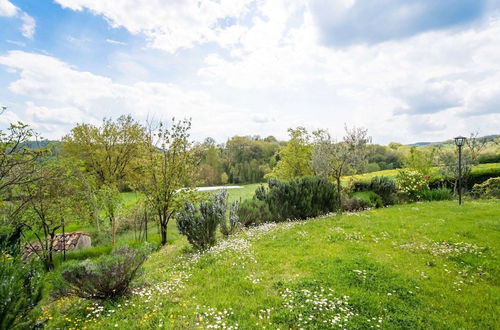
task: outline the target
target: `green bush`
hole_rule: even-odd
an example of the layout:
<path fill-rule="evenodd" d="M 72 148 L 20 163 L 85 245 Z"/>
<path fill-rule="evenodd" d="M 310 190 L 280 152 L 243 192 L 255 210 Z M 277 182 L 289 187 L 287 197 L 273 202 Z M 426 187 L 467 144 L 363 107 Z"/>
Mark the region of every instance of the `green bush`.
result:
<path fill-rule="evenodd" d="M 363 192 L 358 192 L 354 193 L 351 197 L 354 198 L 358 198 L 364 201 L 367 206 L 367 207 L 376 208 L 383 207 L 384 203 L 382 197 L 380 196 L 376 193 L 372 191 L 367 191 Z"/>
<path fill-rule="evenodd" d="M 202 202 L 198 211 L 192 203 L 187 202 L 177 217 L 177 228 L 182 235 L 185 235 L 192 246 L 197 249 L 205 249 L 215 244 L 216 242 L 216 231 L 219 224 L 225 220 L 227 200 L 227 190 L 222 190 L 213 195 L 213 196 L 210 200 Z"/>
<path fill-rule="evenodd" d="M 38 267 L 33 263 L 24 264 L 21 261 L 6 254 L 0 255 L 0 329 L 32 329 L 36 319 L 36 307 L 42 297 L 42 284 L 41 273 Z"/>
<path fill-rule="evenodd" d="M 485 153 L 487 154 L 483 154 L 479 155 L 478 159 L 478 163 L 482 164 L 491 163 L 500 163 L 500 153 L 495 153 L 497 154 L 491 153 Z"/>
<path fill-rule="evenodd" d="M 358 211 L 366 209 L 369 207 L 369 203 L 366 200 L 359 197 L 353 197 L 351 198 L 343 198 L 342 203 L 342 209 L 349 212 Z"/>
<path fill-rule="evenodd" d="M 371 188 L 371 182 L 367 181 L 356 181 L 352 183 L 351 190 L 354 192 L 369 191 Z"/>
<path fill-rule="evenodd" d="M 241 228 L 241 225 L 238 214 L 239 205 L 239 201 L 233 201 L 230 206 L 229 215 L 229 219 L 227 220 L 223 218 L 220 225 L 221 231 L 222 234 L 227 237 L 228 236 L 235 233 L 236 232 Z"/>
<path fill-rule="evenodd" d="M 370 191 L 374 192 L 382 198 L 384 205 L 393 205 L 396 201 L 397 186 L 395 182 L 391 179 L 387 177 L 373 177 L 370 183 Z"/>
<path fill-rule="evenodd" d="M 20 241 L 22 233 L 21 227 L 13 227 L 4 225 L 6 226 L 0 226 L 0 253 L 4 253 L 15 257 L 20 254 Z"/>
<path fill-rule="evenodd" d="M 259 225 L 263 223 L 271 221 L 272 217 L 269 207 L 266 202 L 256 199 L 247 199 L 242 202 L 239 206 L 238 215 L 239 221 L 242 225 L 246 227 L 254 225 Z"/>
<path fill-rule="evenodd" d="M 486 181 L 491 178 L 493 178 L 500 177 L 500 167 L 489 167 L 491 168 L 481 169 L 473 169 L 467 179 L 466 184 L 468 189 L 472 189 L 475 184 L 480 184 Z"/>
<path fill-rule="evenodd" d="M 445 188 L 441 188 L 437 189 L 425 190 L 421 192 L 421 200 L 428 201 L 433 201 L 452 200 L 453 198 L 453 193 L 451 189 Z"/>
<path fill-rule="evenodd" d="M 68 284 L 69 291 L 82 298 L 89 299 L 114 299 L 129 292 L 131 282 L 138 274 L 150 251 L 149 247 L 145 247 L 139 250 L 124 246 L 113 250 L 111 254 L 102 256 L 95 260 L 88 259 L 82 262 L 77 263 L 73 262 L 67 263 L 62 271 L 62 276 Z"/>
<path fill-rule="evenodd" d="M 285 221 L 291 219 L 304 219 L 329 213 L 339 209 L 336 186 L 326 179 L 317 177 L 301 177 L 282 182 L 273 179 L 268 182 L 269 189 L 262 188 L 257 189 L 255 197 L 266 202 L 271 213 L 273 221 Z"/>
<path fill-rule="evenodd" d="M 422 199 L 422 192 L 429 190 L 428 184 L 424 177 L 424 175 L 418 171 L 412 170 L 404 169 L 399 171 L 398 175 L 396 177 L 397 184 L 399 189 L 406 197 L 410 201 L 416 201 Z"/>
<path fill-rule="evenodd" d="M 495 177 L 497 178 L 491 178 L 484 182 L 483 183 L 474 185 L 474 186 L 471 192 L 474 197 L 479 198 L 500 198 L 500 177 Z"/>

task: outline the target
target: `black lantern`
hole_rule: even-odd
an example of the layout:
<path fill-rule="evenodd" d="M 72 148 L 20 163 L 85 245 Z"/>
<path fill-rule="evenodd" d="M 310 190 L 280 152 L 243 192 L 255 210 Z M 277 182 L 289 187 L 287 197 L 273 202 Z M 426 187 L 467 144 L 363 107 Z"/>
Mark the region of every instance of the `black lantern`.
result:
<path fill-rule="evenodd" d="M 459 136 L 454 138 L 456 146 L 458 147 L 458 157 L 459 155 L 458 164 L 458 173 L 459 171 L 458 180 L 458 187 L 459 201 L 459 205 L 461 205 L 462 201 L 462 156 L 462 146 L 464 146 L 466 139 L 466 138 L 462 136 Z"/>
<path fill-rule="evenodd" d="M 466 137 L 460 136 L 454 138 L 456 146 L 458 147 L 462 147 L 465 143 L 466 139 Z"/>

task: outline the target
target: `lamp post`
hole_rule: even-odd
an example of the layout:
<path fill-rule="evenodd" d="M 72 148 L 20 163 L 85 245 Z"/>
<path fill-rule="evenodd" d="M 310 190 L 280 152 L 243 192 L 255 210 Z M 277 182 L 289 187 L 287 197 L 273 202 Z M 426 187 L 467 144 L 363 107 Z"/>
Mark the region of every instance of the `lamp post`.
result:
<path fill-rule="evenodd" d="M 458 187 L 459 201 L 459 205 L 463 204 L 462 203 L 462 152 L 462 146 L 465 144 L 466 138 L 462 136 L 459 136 L 454 138 L 456 146 L 458 147 L 458 173 L 459 171 L 458 178 Z"/>

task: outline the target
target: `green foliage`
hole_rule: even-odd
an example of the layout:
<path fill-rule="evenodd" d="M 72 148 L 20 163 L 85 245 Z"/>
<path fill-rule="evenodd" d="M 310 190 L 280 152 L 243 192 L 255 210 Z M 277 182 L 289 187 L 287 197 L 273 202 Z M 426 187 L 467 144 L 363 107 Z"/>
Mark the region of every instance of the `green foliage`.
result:
<path fill-rule="evenodd" d="M 494 177 L 496 178 L 491 178 L 480 184 L 475 184 L 471 192 L 473 196 L 480 198 L 500 198 L 500 177 Z"/>
<path fill-rule="evenodd" d="M 143 192 L 150 207 L 157 218 L 159 225 L 162 245 L 167 244 L 167 231 L 169 222 L 183 206 L 186 201 L 194 198 L 193 188 L 196 184 L 196 165 L 190 137 L 191 121 L 187 119 L 177 121 L 173 118 L 169 126 L 160 122 L 157 129 L 150 127 L 147 136 L 146 151 L 146 157 L 141 169 L 142 173 L 136 181 L 138 188 Z"/>
<path fill-rule="evenodd" d="M 486 153 L 478 156 L 478 162 L 479 164 L 494 163 L 500 163 L 500 153 Z"/>
<path fill-rule="evenodd" d="M 24 263 L 3 253 L 0 257 L 0 329 L 28 329 L 32 328 L 36 320 L 36 312 L 35 308 L 42 298 L 42 282 L 41 273 L 34 263 Z"/>
<path fill-rule="evenodd" d="M 291 219 L 305 219 L 329 213 L 339 209 L 336 186 L 325 178 L 313 177 L 301 177 L 288 181 L 269 180 L 269 189 L 260 188 L 256 192 L 256 198 L 266 202 L 272 215 L 272 221 L 285 221 Z"/>
<path fill-rule="evenodd" d="M 238 211 L 238 215 L 240 223 L 244 226 L 247 227 L 255 225 L 259 225 L 268 222 L 272 221 L 272 215 L 269 209 L 268 205 L 265 201 L 257 199 L 246 199 L 240 203 Z"/>
<path fill-rule="evenodd" d="M 102 256 L 95 260 L 88 259 L 79 263 L 67 263 L 62 271 L 62 276 L 67 283 L 70 291 L 77 296 L 86 299 L 114 299 L 129 292 L 131 282 L 138 274 L 142 265 L 146 259 L 149 251 L 147 247 L 140 250 L 133 249 L 128 247 L 121 247 L 112 251 L 111 254 Z"/>
<path fill-rule="evenodd" d="M 358 197 L 354 197 L 350 198 L 348 197 L 344 197 L 342 201 L 342 208 L 344 211 L 348 211 L 350 212 L 363 210 L 368 208 L 370 203 L 366 201 L 366 199 Z"/>
<path fill-rule="evenodd" d="M 417 171 L 425 175 L 429 175 L 433 166 L 435 161 L 436 153 L 434 149 L 430 150 L 424 149 L 419 149 L 415 147 L 412 147 L 407 155 L 405 155 L 403 159 L 403 163 L 404 167 L 413 171 Z"/>
<path fill-rule="evenodd" d="M 194 248 L 202 250 L 208 248 L 216 243 L 216 232 L 217 228 L 225 219 L 227 204 L 227 190 L 221 190 L 212 196 L 210 200 L 202 202 L 201 203 L 198 211 L 191 202 L 186 202 L 183 210 L 180 211 L 176 218 L 178 231 L 182 234 L 186 236 L 188 240 Z"/>
<path fill-rule="evenodd" d="M 440 188 L 436 189 L 433 189 L 425 190 L 421 192 L 421 200 L 428 201 L 435 201 L 452 200 L 453 198 L 453 193 L 451 189 L 445 188 Z"/>
<path fill-rule="evenodd" d="M 62 152 L 65 157 L 82 162 L 86 171 L 95 176 L 98 180 L 99 184 L 114 185 L 123 184 L 131 181 L 131 177 L 133 170 L 139 166 L 142 158 L 143 147 L 145 138 L 145 131 L 143 126 L 136 121 L 129 115 L 124 115 L 119 117 L 116 121 L 109 119 L 103 119 L 102 125 L 98 127 L 90 124 L 79 124 L 71 130 L 70 134 L 63 138 L 63 148 Z"/>
<path fill-rule="evenodd" d="M 384 205 L 390 205 L 395 203 L 396 199 L 397 187 L 396 182 L 389 178 L 385 177 L 375 177 L 371 180 L 369 189 L 379 195 L 382 199 Z"/>
<path fill-rule="evenodd" d="M 14 228 L 10 226 L 4 226 L 0 228 L 0 253 L 5 253 L 11 256 L 17 257 L 20 253 L 20 247 L 22 231 L 20 226 Z"/>
<path fill-rule="evenodd" d="M 365 191 L 363 192 L 358 192 L 354 193 L 351 197 L 354 198 L 358 198 L 363 200 L 368 207 L 375 208 L 383 207 L 384 203 L 382 197 L 380 196 L 376 193 L 372 191 Z"/>
<path fill-rule="evenodd" d="M 235 233 L 240 229 L 241 225 L 238 214 L 239 206 L 239 201 L 233 201 L 230 206 L 229 211 L 229 218 L 227 221 L 224 216 L 220 224 L 221 233 L 226 237 Z"/>
<path fill-rule="evenodd" d="M 472 170 L 466 182 L 468 189 L 472 188 L 475 184 L 479 184 L 484 182 L 491 178 L 499 177 L 500 175 L 500 166 L 489 166 L 491 167 L 481 168 L 477 167 Z"/>
<path fill-rule="evenodd" d="M 421 172 L 414 170 L 402 169 L 404 170 L 400 170 L 396 178 L 396 180 L 399 190 L 411 201 L 416 201 L 422 199 L 422 192 L 429 189 L 428 184 Z"/>
<path fill-rule="evenodd" d="M 279 150 L 278 155 L 279 161 L 267 177 L 270 178 L 274 178 L 282 180 L 289 180 L 297 177 L 311 175 L 312 173 L 310 166 L 311 152 L 312 149 L 309 141 L 310 139 L 308 132 L 304 127 L 299 127 L 295 129 L 289 129 L 288 131 L 290 138 L 286 145 Z"/>
<path fill-rule="evenodd" d="M 390 169 L 399 168 L 402 166 L 402 161 L 400 153 L 393 149 L 387 146 L 373 144 L 367 146 L 367 160 L 368 164 L 366 168 L 365 167 L 365 172 L 371 172 Z"/>

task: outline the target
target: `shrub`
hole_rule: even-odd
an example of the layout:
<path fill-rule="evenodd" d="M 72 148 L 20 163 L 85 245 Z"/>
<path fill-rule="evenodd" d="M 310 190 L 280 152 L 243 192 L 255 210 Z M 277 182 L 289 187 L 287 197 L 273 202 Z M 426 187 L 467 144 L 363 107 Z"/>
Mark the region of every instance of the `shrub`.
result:
<path fill-rule="evenodd" d="M 22 233 L 22 230 L 20 226 L 16 227 L 6 226 L 5 225 L 0 227 L 0 253 L 5 253 L 10 256 L 17 257 L 20 253 L 20 241 Z"/>
<path fill-rule="evenodd" d="M 411 201 L 420 200 L 422 196 L 422 192 L 429 189 L 427 181 L 425 179 L 423 174 L 414 170 L 410 170 L 404 169 L 400 170 L 396 178 L 397 184 L 401 192 Z"/>
<path fill-rule="evenodd" d="M 358 192 L 353 194 L 352 197 L 354 198 L 358 198 L 364 201 L 366 206 L 365 208 L 368 207 L 377 208 L 382 207 L 384 206 L 383 199 L 379 195 L 372 191 L 367 191 L 369 192 Z"/>
<path fill-rule="evenodd" d="M 352 188 L 351 188 L 353 192 L 369 191 L 371 188 L 371 183 L 367 181 L 354 181 L 356 182 L 352 183 Z"/>
<path fill-rule="evenodd" d="M 68 284 L 70 292 L 82 298 L 89 299 L 114 299 L 129 292 L 131 281 L 138 275 L 142 265 L 146 259 L 149 251 L 148 247 L 139 250 L 128 247 L 121 247 L 112 251 L 111 254 L 102 256 L 95 260 L 88 259 L 79 263 L 68 263 L 62 271 L 62 276 Z"/>
<path fill-rule="evenodd" d="M 238 213 L 239 221 L 242 225 L 246 227 L 254 225 L 259 225 L 263 223 L 271 221 L 272 217 L 271 213 L 268 206 L 266 202 L 256 199 L 249 199 L 243 201 L 239 206 Z"/>
<path fill-rule="evenodd" d="M 240 229 L 241 225 L 238 214 L 239 205 L 239 201 L 235 201 L 231 204 L 229 212 L 229 218 L 227 221 L 224 216 L 221 222 L 221 233 L 226 237 L 232 234 L 233 234 Z"/>
<path fill-rule="evenodd" d="M 344 198 L 342 202 L 342 207 L 344 211 L 350 211 L 348 212 L 363 210 L 369 207 L 369 205 L 364 199 L 357 197 L 354 197 L 350 198 Z"/>
<path fill-rule="evenodd" d="M 227 197 L 227 190 L 222 190 L 213 195 L 213 197 L 209 200 L 201 203 L 198 211 L 192 203 L 187 202 L 177 217 L 177 228 L 182 235 L 185 235 L 192 246 L 197 249 L 205 249 L 215 244 L 216 242 L 216 231 L 219 224 L 225 220 Z"/>
<path fill-rule="evenodd" d="M 41 272 L 35 263 L 23 264 L 21 261 L 6 254 L 1 254 L 0 259 L 0 329 L 32 329 L 36 319 L 36 312 L 35 308 L 42 297 L 42 287 Z"/>
<path fill-rule="evenodd" d="M 491 163 L 500 163 L 500 153 L 495 153 L 497 154 L 491 153 L 485 153 L 487 154 L 483 154 L 479 155 L 478 159 L 478 163 L 482 164 Z"/>
<path fill-rule="evenodd" d="M 453 193 L 451 189 L 445 188 L 441 188 L 437 189 L 425 190 L 421 192 L 421 199 L 425 201 L 435 201 L 448 200 L 452 200 L 453 198 Z"/>
<path fill-rule="evenodd" d="M 483 183 L 474 185 L 474 186 L 471 192 L 474 197 L 481 198 L 500 198 L 500 177 L 495 177 L 497 178 L 491 178 L 484 182 Z"/>
<path fill-rule="evenodd" d="M 488 168 L 485 168 L 473 169 L 469 175 L 466 182 L 467 188 L 470 189 L 476 184 L 479 184 L 484 182 L 491 178 L 493 178 L 500 177 L 500 167 L 492 167 Z"/>
<path fill-rule="evenodd" d="M 370 183 L 370 190 L 372 191 L 381 197 L 384 205 L 390 205 L 395 203 L 396 199 L 397 187 L 395 182 L 391 179 L 387 177 L 373 177 Z"/>
<path fill-rule="evenodd" d="M 336 186 L 326 179 L 317 177 L 300 177 L 292 180 L 283 182 L 271 179 L 268 184 L 269 188 L 267 190 L 262 187 L 256 190 L 256 196 L 257 198 L 266 202 L 271 213 L 273 221 L 284 221 L 288 219 L 304 219 L 328 213 L 339 209 Z"/>

